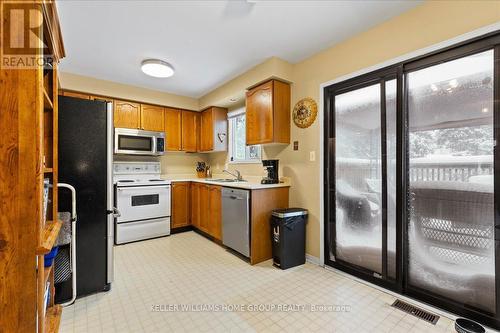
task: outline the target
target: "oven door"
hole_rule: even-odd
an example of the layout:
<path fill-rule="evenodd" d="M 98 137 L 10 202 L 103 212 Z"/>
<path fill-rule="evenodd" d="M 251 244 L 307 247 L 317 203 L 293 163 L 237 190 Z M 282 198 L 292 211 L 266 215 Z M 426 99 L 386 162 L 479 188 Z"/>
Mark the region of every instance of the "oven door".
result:
<path fill-rule="evenodd" d="M 115 128 L 114 153 L 117 154 L 142 155 L 156 155 L 156 137 L 155 132 L 146 131 L 120 128 Z"/>
<path fill-rule="evenodd" d="M 117 223 L 164 217 L 170 216 L 170 185 L 158 185 L 156 186 L 142 186 L 118 187 L 116 198 L 117 208 L 121 214 L 117 219 Z"/>

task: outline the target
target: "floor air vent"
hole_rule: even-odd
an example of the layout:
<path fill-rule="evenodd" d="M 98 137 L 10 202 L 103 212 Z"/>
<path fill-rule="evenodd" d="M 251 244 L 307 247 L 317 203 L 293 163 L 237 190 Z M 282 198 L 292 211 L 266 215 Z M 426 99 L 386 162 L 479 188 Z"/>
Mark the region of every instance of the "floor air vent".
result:
<path fill-rule="evenodd" d="M 435 325 L 440 317 L 424 310 L 417 308 L 417 307 L 407 303 L 400 300 L 395 300 L 392 306 L 425 321 Z"/>

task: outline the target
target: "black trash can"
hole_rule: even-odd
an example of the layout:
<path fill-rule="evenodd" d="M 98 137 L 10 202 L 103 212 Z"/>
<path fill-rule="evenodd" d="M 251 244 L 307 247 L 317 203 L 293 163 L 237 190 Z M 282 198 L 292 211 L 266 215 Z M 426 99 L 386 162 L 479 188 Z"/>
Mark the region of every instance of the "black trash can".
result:
<path fill-rule="evenodd" d="M 305 227 L 307 220 L 307 210 L 300 208 L 289 208 L 283 209 L 273 210 L 271 218 L 271 236 L 272 244 L 273 264 L 281 269 L 285 269 L 301 265 L 305 263 Z"/>

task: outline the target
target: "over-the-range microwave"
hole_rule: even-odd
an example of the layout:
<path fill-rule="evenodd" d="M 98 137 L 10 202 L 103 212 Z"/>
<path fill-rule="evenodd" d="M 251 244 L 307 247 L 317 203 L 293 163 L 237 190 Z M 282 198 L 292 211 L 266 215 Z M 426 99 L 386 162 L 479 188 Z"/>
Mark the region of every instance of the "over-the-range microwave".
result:
<path fill-rule="evenodd" d="M 165 151 L 165 133 L 163 132 L 150 131 L 122 128 L 115 128 L 114 133 L 114 154 L 141 155 L 163 155 Z"/>

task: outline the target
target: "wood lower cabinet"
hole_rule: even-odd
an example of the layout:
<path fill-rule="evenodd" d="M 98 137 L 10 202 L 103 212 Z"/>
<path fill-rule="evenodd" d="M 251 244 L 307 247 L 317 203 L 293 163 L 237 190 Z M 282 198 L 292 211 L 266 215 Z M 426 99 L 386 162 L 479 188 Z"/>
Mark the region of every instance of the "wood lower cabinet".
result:
<path fill-rule="evenodd" d="M 221 186 L 209 186 L 209 213 L 208 211 L 209 220 L 208 233 L 213 237 L 218 240 L 222 240 L 222 213 L 221 190 Z"/>
<path fill-rule="evenodd" d="M 151 105 L 141 104 L 141 130 L 156 131 L 162 132 L 165 131 L 165 122 L 164 109 L 163 107 L 155 106 Z"/>
<path fill-rule="evenodd" d="M 250 258 L 250 263 L 253 265 L 267 260 L 272 258 L 272 253 L 271 232 L 270 221 L 272 210 L 279 209 L 288 208 L 289 202 L 289 187 L 278 187 L 280 188 L 259 189 L 251 191 L 251 205 L 250 209 L 251 223 L 251 229 Z"/>
<path fill-rule="evenodd" d="M 246 144 L 250 145 L 274 143 L 290 144 L 290 119 L 291 115 L 290 104 L 290 84 L 275 80 L 270 80 L 260 85 L 250 89 L 246 94 Z"/>
<path fill-rule="evenodd" d="M 199 218 L 199 229 L 208 234 L 209 234 L 210 217 L 209 194 L 209 185 L 205 184 L 200 184 L 199 193 L 199 209 L 200 213 Z"/>
<path fill-rule="evenodd" d="M 199 149 L 199 112 L 187 111 L 183 110 L 182 112 L 182 150 L 188 152 L 197 152 Z"/>
<path fill-rule="evenodd" d="M 191 225 L 191 182 L 174 182 L 171 186 L 172 191 L 171 212 L 171 228 L 185 227 L 186 226 Z"/>
<path fill-rule="evenodd" d="M 199 229 L 200 227 L 200 188 L 201 184 L 194 182 L 192 183 L 191 184 L 191 222 L 192 226 Z"/>
<path fill-rule="evenodd" d="M 114 107 L 114 128 L 123 128 L 140 129 L 140 104 L 132 102 L 116 100 Z"/>
<path fill-rule="evenodd" d="M 165 108 L 165 121 L 166 143 L 166 147 L 167 151 L 181 151 L 181 133 L 182 129 L 181 126 L 182 122 L 181 117 L 181 110 L 170 108 Z"/>
<path fill-rule="evenodd" d="M 176 228 L 190 225 L 202 231 L 218 240 L 222 240 L 222 214 L 221 191 L 221 187 L 217 186 L 194 182 L 172 182 L 172 200 L 171 204 L 172 210 L 171 227 Z"/>

